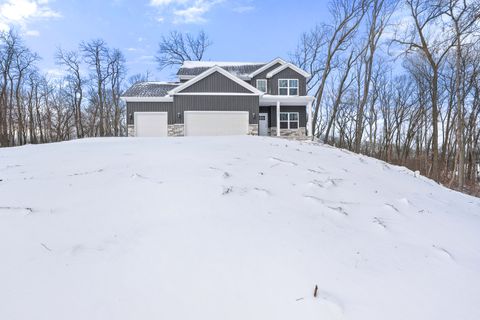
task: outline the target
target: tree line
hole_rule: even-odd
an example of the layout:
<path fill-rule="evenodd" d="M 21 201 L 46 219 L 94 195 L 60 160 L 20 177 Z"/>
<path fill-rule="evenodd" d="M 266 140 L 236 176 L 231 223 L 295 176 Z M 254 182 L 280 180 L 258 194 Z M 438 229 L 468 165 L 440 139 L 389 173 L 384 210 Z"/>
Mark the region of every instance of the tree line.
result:
<path fill-rule="evenodd" d="M 120 100 L 120 95 L 125 86 L 126 69 L 124 56 L 120 50 L 111 48 L 102 40 L 95 40 L 80 43 L 77 49 L 71 51 L 58 49 L 55 56 L 55 61 L 63 71 L 62 77 L 51 77 L 41 73 L 38 64 L 40 57 L 25 46 L 20 36 L 13 30 L 0 33 L 0 147 L 61 141 L 86 137 L 121 136 L 125 134 L 125 110 Z"/>
<path fill-rule="evenodd" d="M 331 0 L 329 8 L 332 23 L 319 25 L 302 35 L 292 58 L 295 63 L 313 75 L 308 84 L 310 93 L 316 97 L 312 129 L 315 136 L 324 142 L 381 159 L 391 163 L 406 166 L 451 187 L 468 192 L 478 192 L 477 177 L 477 164 L 479 160 L 480 116 L 480 2 L 463 0 Z"/>

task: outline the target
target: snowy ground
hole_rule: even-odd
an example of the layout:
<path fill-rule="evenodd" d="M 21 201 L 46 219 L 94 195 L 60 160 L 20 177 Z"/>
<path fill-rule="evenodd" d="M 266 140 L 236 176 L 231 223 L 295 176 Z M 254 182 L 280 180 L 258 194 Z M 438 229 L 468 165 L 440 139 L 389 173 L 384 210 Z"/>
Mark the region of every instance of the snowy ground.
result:
<path fill-rule="evenodd" d="M 338 319 L 375 320 L 480 319 L 480 200 L 444 188 L 403 168 L 391 166 L 376 160 L 328 147 L 273 138 L 247 137 L 218 137 L 212 138 L 122 139 L 94 139 L 0 150 L 0 320 L 146 320 L 154 319 L 245 320 Z M 313 297 L 314 285 L 318 285 L 318 297 Z"/>

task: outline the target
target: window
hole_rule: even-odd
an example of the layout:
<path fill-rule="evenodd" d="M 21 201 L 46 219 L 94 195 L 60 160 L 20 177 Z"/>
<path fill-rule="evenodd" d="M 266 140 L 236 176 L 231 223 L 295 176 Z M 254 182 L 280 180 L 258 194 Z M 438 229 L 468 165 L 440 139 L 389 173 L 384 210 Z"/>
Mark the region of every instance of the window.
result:
<path fill-rule="evenodd" d="M 267 92 L 267 80 L 265 79 L 260 79 L 256 80 L 256 85 L 257 89 L 265 93 Z"/>
<path fill-rule="evenodd" d="M 278 81 L 279 95 L 287 95 L 294 96 L 298 95 L 299 89 L 299 83 L 298 79 L 279 79 Z"/>
<path fill-rule="evenodd" d="M 280 128 L 283 129 L 298 129 L 299 127 L 299 113 L 297 112 L 281 112 L 280 115 Z"/>

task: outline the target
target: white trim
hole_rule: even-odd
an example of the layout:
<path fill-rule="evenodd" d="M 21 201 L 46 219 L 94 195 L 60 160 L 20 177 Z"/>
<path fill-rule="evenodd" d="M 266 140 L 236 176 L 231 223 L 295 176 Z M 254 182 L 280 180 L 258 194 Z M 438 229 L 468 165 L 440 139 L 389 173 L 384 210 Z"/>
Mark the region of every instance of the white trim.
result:
<path fill-rule="evenodd" d="M 196 96 L 258 96 L 258 94 L 252 93 L 241 93 L 221 92 L 184 92 L 186 93 L 179 92 L 181 93 L 176 93 L 174 94 L 178 96 L 181 95 L 189 96 L 187 95 Z"/>
<path fill-rule="evenodd" d="M 184 111 L 184 113 L 218 113 L 235 114 L 243 114 L 248 113 L 249 115 L 249 111 L 235 111 L 217 110 L 187 110 L 189 111 Z"/>
<path fill-rule="evenodd" d="M 122 100 L 126 102 L 173 102 L 173 97 L 169 96 L 165 96 L 163 97 L 121 97 Z"/>
<path fill-rule="evenodd" d="M 312 107 L 313 101 L 309 101 L 306 108 L 307 120 L 307 128 L 308 136 L 311 137 L 313 136 L 312 129 Z"/>
<path fill-rule="evenodd" d="M 218 66 L 214 66 L 192 79 L 173 89 L 169 91 L 169 95 L 174 95 L 183 90 L 212 74 L 215 72 L 218 72 L 235 82 L 241 86 L 255 94 L 259 95 L 263 95 L 263 93 L 252 86 L 229 72 Z"/>
<path fill-rule="evenodd" d="M 268 69 L 274 65 L 278 63 L 279 63 L 283 65 L 288 63 L 287 62 L 280 58 L 276 58 L 261 68 L 258 69 L 252 73 L 247 76 L 250 78 L 252 78 L 258 74 Z"/>
<path fill-rule="evenodd" d="M 310 96 L 288 96 L 268 95 L 264 95 L 260 97 L 260 106 L 270 106 L 278 101 L 280 101 L 285 105 L 292 105 L 305 106 L 310 102 L 314 100 L 314 97 Z"/>
<path fill-rule="evenodd" d="M 270 78 L 282 71 L 288 68 L 290 68 L 303 76 L 307 78 L 310 78 L 311 76 L 310 74 L 294 65 L 291 63 L 287 63 L 273 70 L 266 75 L 267 78 Z"/>
<path fill-rule="evenodd" d="M 299 79 L 293 79 L 291 78 L 287 79 L 281 78 L 283 79 L 278 79 L 278 90 L 277 94 L 280 96 L 299 96 L 299 89 L 300 83 Z M 291 81 L 293 80 L 297 81 L 297 85 L 296 90 L 297 88 L 297 94 L 295 95 L 291 95 L 290 93 L 290 89 L 294 89 L 296 87 L 290 87 L 290 81 Z M 280 87 L 280 81 L 287 81 L 287 87 Z M 287 95 L 281 95 L 280 93 L 280 89 L 287 89 Z"/>
<path fill-rule="evenodd" d="M 277 128 L 276 133 L 277 136 L 280 136 L 280 120 L 281 104 L 280 100 L 277 100 L 276 105 L 276 124 Z"/>
<path fill-rule="evenodd" d="M 277 127 L 282 129 L 297 130 L 300 128 L 299 123 L 299 112 L 280 112 L 280 117 L 281 118 L 281 114 L 285 114 L 289 115 L 286 117 L 289 118 L 285 121 L 285 120 L 282 121 L 281 119 L 280 120 Z M 290 128 L 290 122 L 296 122 L 297 124 L 297 128 Z M 297 120 L 290 120 L 290 115 L 293 114 L 297 114 Z M 287 122 L 287 128 L 281 128 L 280 123 L 282 123 L 280 122 Z"/>
<path fill-rule="evenodd" d="M 268 91 L 268 80 L 266 79 L 257 79 L 256 82 L 256 87 L 258 90 L 258 82 L 260 81 L 264 81 L 265 83 L 265 89 L 264 93 L 267 93 Z"/>
<path fill-rule="evenodd" d="M 196 77 L 195 75 L 181 75 L 177 77 L 180 79 L 178 80 L 188 80 L 192 79 Z M 239 75 L 241 76 L 237 76 L 238 78 L 242 80 L 247 81 L 251 79 L 249 76 Z"/>

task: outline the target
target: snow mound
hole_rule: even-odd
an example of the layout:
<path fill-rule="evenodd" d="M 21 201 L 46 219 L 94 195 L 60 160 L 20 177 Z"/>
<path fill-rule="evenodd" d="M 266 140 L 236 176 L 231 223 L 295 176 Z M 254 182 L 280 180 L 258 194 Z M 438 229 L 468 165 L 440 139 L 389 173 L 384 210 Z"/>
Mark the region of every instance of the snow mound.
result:
<path fill-rule="evenodd" d="M 0 319 L 19 320 L 100 320 L 161 319 L 244 320 L 339 319 L 372 320 L 480 319 L 480 200 L 442 187 L 403 168 L 341 150 L 311 143 L 260 137 L 211 137 L 207 138 L 121 139 L 91 139 L 44 145 L 34 145 L 0 150 Z"/>

